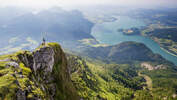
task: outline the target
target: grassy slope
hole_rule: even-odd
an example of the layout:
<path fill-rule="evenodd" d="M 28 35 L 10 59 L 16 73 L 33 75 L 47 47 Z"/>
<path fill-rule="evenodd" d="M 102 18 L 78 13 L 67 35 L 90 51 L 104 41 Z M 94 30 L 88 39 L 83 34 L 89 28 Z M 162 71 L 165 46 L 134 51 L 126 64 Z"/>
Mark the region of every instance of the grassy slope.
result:
<path fill-rule="evenodd" d="M 142 73 L 148 76 L 152 79 L 153 87 L 152 86 L 152 91 L 154 98 L 158 99 L 163 98 L 167 98 L 167 100 L 173 100 L 177 99 L 172 96 L 177 94 L 176 92 L 177 86 L 177 76 L 176 71 L 169 69 L 166 70 L 159 70 L 149 71 L 145 71 Z"/>
<path fill-rule="evenodd" d="M 69 64 L 71 64 L 75 66 L 71 66 L 73 70 L 71 76 L 72 76 L 72 80 L 78 92 L 81 97 L 87 100 L 97 100 L 101 99 L 112 100 L 130 100 L 134 98 L 134 94 L 139 90 L 142 90 L 142 86 L 144 85 L 145 80 L 134 71 L 131 68 L 128 64 L 123 64 L 119 65 L 115 64 L 106 64 L 100 61 L 96 61 L 91 59 L 84 60 L 78 57 L 74 56 L 69 56 L 68 59 L 69 62 L 73 62 Z"/>
<path fill-rule="evenodd" d="M 166 69 L 157 70 L 149 71 L 146 69 L 142 68 L 139 64 L 140 63 L 134 64 L 107 64 L 101 61 L 88 58 L 84 60 L 75 56 L 75 62 L 80 62 L 76 64 L 78 65 L 76 66 L 82 66 L 82 68 L 78 71 L 76 67 L 75 70 L 71 75 L 72 75 L 72 80 L 77 89 L 80 96 L 87 100 L 94 100 L 92 99 L 99 100 L 99 97 L 100 98 L 108 100 L 156 100 L 162 100 L 163 98 L 167 98 L 167 100 L 174 100 L 177 98 L 172 96 L 176 94 L 175 90 L 177 85 L 176 80 L 176 71 L 172 68 L 170 67 Z M 72 61 L 72 57 L 68 59 Z M 82 74 L 84 73 L 88 73 L 86 75 Z M 95 88 L 93 88 L 89 86 L 93 86 Z M 82 63 L 85 62 L 84 64 Z M 82 76 L 87 76 L 85 77 Z"/>

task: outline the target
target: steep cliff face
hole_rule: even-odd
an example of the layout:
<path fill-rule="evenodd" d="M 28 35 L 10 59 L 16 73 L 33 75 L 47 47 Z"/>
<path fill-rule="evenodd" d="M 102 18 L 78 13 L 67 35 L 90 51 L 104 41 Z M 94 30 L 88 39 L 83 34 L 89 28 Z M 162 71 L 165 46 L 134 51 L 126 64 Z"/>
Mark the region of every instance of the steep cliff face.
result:
<path fill-rule="evenodd" d="M 12 55 L 8 55 L 2 56 L 0 58 L 0 67 L 0 79 L 7 79 L 7 81 L 4 81 L 0 80 L 0 99 L 5 99 L 9 100 L 13 99 L 18 100 L 79 100 L 79 99 L 70 78 L 69 73 L 67 66 L 67 61 L 65 55 L 62 50 L 60 46 L 56 43 L 49 43 L 44 46 L 45 45 L 42 45 L 32 53 L 27 51 L 16 53 Z M 7 82 L 9 84 L 4 84 Z"/>

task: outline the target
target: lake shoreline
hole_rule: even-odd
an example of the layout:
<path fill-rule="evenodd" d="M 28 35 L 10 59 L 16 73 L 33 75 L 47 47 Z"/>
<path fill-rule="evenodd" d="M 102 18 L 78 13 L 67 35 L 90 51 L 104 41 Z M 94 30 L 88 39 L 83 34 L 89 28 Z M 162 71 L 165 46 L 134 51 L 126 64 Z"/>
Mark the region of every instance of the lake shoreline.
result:
<path fill-rule="evenodd" d="M 147 36 L 144 36 L 140 34 L 132 34 L 128 35 L 130 34 L 126 34 L 122 33 L 125 35 L 129 36 L 133 36 L 138 35 L 136 36 L 141 36 L 149 38 L 158 44 L 162 50 L 163 50 L 167 53 L 173 56 L 177 57 L 177 55 L 175 54 L 174 54 L 167 49 L 166 49 L 159 45 L 161 44 L 159 43 L 152 38 Z"/>
<path fill-rule="evenodd" d="M 144 26 L 143 22 L 140 22 L 138 19 L 138 23 L 136 19 L 129 18 L 129 16 L 127 20 L 127 17 L 121 17 L 120 20 L 119 20 L 112 22 L 107 22 L 100 24 L 95 24 L 92 29 L 91 34 L 100 44 L 105 44 L 112 45 L 119 44 L 121 42 L 132 41 L 142 43 L 144 44 L 155 53 L 159 54 L 164 58 L 169 61 L 173 62 L 176 66 L 177 64 L 177 56 L 171 53 L 160 46 L 159 43 L 158 43 L 149 37 L 140 35 L 126 35 L 122 33 L 124 32 L 117 32 L 118 29 L 129 29 L 133 27 L 137 27 L 138 28 Z"/>

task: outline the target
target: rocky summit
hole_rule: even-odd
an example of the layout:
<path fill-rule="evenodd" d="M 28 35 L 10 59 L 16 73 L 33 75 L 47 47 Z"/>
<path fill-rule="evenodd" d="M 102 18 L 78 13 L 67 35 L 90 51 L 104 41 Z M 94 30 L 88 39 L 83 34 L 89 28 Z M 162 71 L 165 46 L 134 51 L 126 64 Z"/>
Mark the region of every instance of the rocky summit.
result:
<path fill-rule="evenodd" d="M 42 45 L 34 51 L 33 52 L 25 51 L 19 51 L 19 52 L 8 55 L 6 55 L 0 56 L 0 100 L 79 100 L 79 97 L 78 97 L 75 89 L 71 81 L 67 65 L 67 61 L 65 55 L 62 50 L 59 44 L 55 43 L 47 43 L 49 44 Z"/>

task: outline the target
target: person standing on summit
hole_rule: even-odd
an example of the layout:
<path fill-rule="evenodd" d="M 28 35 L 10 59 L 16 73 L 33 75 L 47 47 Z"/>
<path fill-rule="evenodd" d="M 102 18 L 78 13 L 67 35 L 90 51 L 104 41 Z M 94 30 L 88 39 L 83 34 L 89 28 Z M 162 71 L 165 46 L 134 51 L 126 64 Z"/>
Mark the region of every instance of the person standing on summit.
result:
<path fill-rule="evenodd" d="M 45 45 L 46 43 L 46 38 L 45 40 L 44 35 L 47 33 L 44 33 L 43 36 L 42 41 L 42 45 Z"/>
<path fill-rule="evenodd" d="M 45 45 L 46 41 L 44 37 L 43 36 L 43 40 L 42 45 Z"/>

